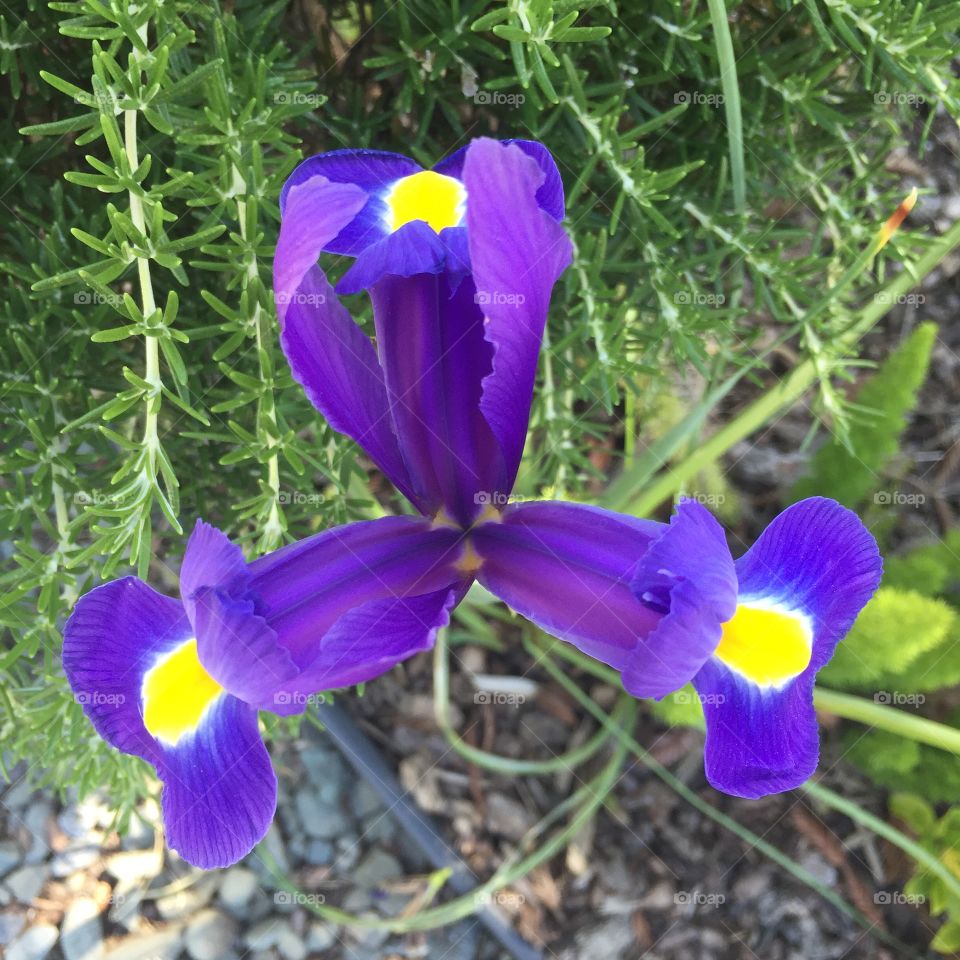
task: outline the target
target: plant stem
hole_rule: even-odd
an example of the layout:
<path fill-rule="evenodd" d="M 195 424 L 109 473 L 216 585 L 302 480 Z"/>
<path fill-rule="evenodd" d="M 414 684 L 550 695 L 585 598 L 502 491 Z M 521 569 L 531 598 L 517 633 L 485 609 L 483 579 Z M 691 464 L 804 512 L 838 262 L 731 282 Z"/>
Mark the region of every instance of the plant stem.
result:
<path fill-rule="evenodd" d="M 922 717 L 856 696 L 818 687 L 814 690 L 814 702 L 816 707 L 840 717 L 859 722 L 920 742 L 937 747 L 945 751 L 960 755 L 960 730 Z"/>

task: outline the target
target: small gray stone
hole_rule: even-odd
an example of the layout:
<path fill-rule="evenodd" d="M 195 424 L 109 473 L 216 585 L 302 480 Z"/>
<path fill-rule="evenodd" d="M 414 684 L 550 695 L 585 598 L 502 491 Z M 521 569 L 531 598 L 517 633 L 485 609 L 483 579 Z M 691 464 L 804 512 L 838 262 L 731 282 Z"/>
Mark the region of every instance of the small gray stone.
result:
<path fill-rule="evenodd" d="M 303 788 L 296 793 L 296 809 L 304 829 L 309 836 L 318 839 L 333 839 L 351 831 L 351 822 L 339 807 L 320 801 L 314 788 Z"/>
<path fill-rule="evenodd" d="M 245 932 L 243 939 L 244 945 L 251 950 L 257 951 L 268 950 L 276 945 L 282 930 L 286 921 L 282 917 L 270 916 L 259 922 Z"/>
<path fill-rule="evenodd" d="M 114 888 L 111 897 L 111 906 L 107 916 L 110 922 L 124 927 L 131 930 L 139 919 L 139 908 L 147 888 L 146 884 L 137 882 L 118 883 Z"/>
<path fill-rule="evenodd" d="M 165 920 L 174 920 L 187 919 L 205 907 L 210 901 L 216 891 L 217 877 L 213 874 L 206 874 L 191 886 L 177 891 L 156 901 L 157 910 Z"/>
<path fill-rule="evenodd" d="M 153 850 L 137 851 L 118 852 L 112 855 L 106 861 L 106 869 L 120 884 L 128 884 L 150 880 L 159 875 L 163 867 L 162 852 Z"/>
<path fill-rule="evenodd" d="M 61 926 L 61 949 L 66 960 L 101 960 L 104 951 L 99 908 L 93 900 L 88 898 L 79 898 L 72 903 L 67 910 Z"/>
<path fill-rule="evenodd" d="M 58 934 L 57 928 L 49 924 L 38 924 L 28 929 L 10 945 L 6 953 L 6 960 L 43 960 L 53 947 L 57 940 Z"/>
<path fill-rule="evenodd" d="M 193 960 L 219 960 L 230 950 L 236 935 L 236 922 L 224 913 L 211 909 L 204 909 L 190 920 L 187 926 L 184 939 L 187 952 Z"/>
<path fill-rule="evenodd" d="M 362 832 L 364 841 L 370 843 L 392 843 L 396 833 L 396 824 L 392 816 L 384 812 L 376 814 L 368 821 Z"/>
<path fill-rule="evenodd" d="M 337 871 L 342 874 L 352 870 L 360 858 L 361 848 L 357 838 L 350 835 L 338 837 L 335 843 L 336 854 L 334 864 Z"/>
<path fill-rule="evenodd" d="M 533 819 L 526 809 L 518 802 L 498 793 L 493 793 L 487 797 L 487 827 L 494 833 L 515 840 L 520 840 L 533 824 Z"/>
<path fill-rule="evenodd" d="M 7 876 L 5 883 L 15 899 L 24 904 L 30 904 L 40 893 L 47 879 L 47 867 L 42 864 L 28 864 L 14 871 Z"/>
<path fill-rule="evenodd" d="M 23 814 L 23 824 L 29 832 L 31 842 L 24 859 L 24 863 L 38 864 L 44 861 L 48 856 L 50 851 L 49 840 L 49 830 L 52 813 L 52 805 L 47 801 L 40 801 L 32 804 Z"/>
<path fill-rule="evenodd" d="M 34 789 L 32 785 L 26 777 L 22 777 L 19 781 L 7 790 L 3 798 L 3 805 L 9 809 L 14 810 L 19 810 L 26 806 L 35 793 Z"/>
<path fill-rule="evenodd" d="M 371 908 L 373 900 L 370 890 L 359 888 L 351 889 L 344 898 L 342 906 L 347 913 L 358 914 Z"/>
<path fill-rule="evenodd" d="M 302 939 L 288 926 L 284 926 L 281 931 L 277 939 L 276 948 L 285 960 L 305 960 L 308 952 L 307 948 Z"/>
<path fill-rule="evenodd" d="M 71 846 L 57 853 L 51 862 L 51 871 L 53 876 L 61 878 L 86 870 L 98 860 L 101 852 L 99 846 L 90 844 L 85 844 L 76 846 Z"/>
<path fill-rule="evenodd" d="M 137 936 L 127 937 L 107 953 L 105 960 L 173 960 L 180 954 L 182 943 L 182 925 L 175 924 L 168 927 Z"/>
<path fill-rule="evenodd" d="M 275 823 L 273 823 L 264 838 L 263 842 L 266 850 L 276 863 L 279 872 L 284 873 L 288 873 L 290 869 L 289 861 L 287 856 L 282 837 Z M 259 863 L 260 861 L 258 857 L 255 862 Z"/>
<path fill-rule="evenodd" d="M 233 867 L 224 874 L 220 887 L 219 897 L 224 906 L 231 912 L 235 914 L 240 914 L 252 898 L 259 888 L 259 882 L 255 873 L 245 867 Z"/>
<path fill-rule="evenodd" d="M 356 928 L 348 931 L 348 935 L 351 941 L 364 948 L 375 949 L 383 945 L 389 937 L 389 931 L 381 928 Z M 369 912 L 360 915 L 365 919 L 379 920 L 376 914 Z"/>
<path fill-rule="evenodd" d="M 0 947 L 7 947 L 22 930 L 26 921 L 25 915 L 18 911 L 5 911 L 0 914 Z"/>
<path fill-rule="evenodd" d="M 354 883 L 361 887 L 374 888 L 382 886 L 387 881 L 399 878 L 403 875 L 403 870 L 399 862 L 394 856 L 379 848 L 374 848 L 367 853 L 353 871 L 352 876 Z"/>
<path fill-rule="evenodd" d="M 330 948 L 338 939 L 337 926 L 321 921 L 315 921 L 311 926 L 308 934 L 307 943 L 307 948 L 312 952 L 321 952 Z"/>
<path fill-rule="evenodd" d="M 12 869 L 20 863 L 22 856 L 20 849 L 14 841 L 2 841 L 0 844 L 0 877 L 4 876 Z"/>
<path fill-rule="evenodd" d="M 374 814 L 382 813 L 386 808 L 378 793 L 365 781 L 360 781 L 350 795 L 350 806 L 356 817 L 361 820 L 366 820 Z"/>
<path fill-rule="evenodd" d="M 313 866 L 320 866 L 330 864 L 334 857 L 334 849 L 333 845 L 330 841 L 317 839 L 310 841 L 305 850 L 304 857 L 307 863 Z"/>

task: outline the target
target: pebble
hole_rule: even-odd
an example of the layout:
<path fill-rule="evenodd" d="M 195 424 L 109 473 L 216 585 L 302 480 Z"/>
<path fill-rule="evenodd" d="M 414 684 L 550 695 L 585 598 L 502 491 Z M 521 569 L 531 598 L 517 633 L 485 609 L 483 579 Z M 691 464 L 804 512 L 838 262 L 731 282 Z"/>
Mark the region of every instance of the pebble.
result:
<path fill-rule="evenodd" d="M 188 923 L 184 939 L 187 952 L 193 960 L 218 960 L 230 950 L 236 935 L 236 922 L 224 913 L 211 909 L 205 909 L 196 914 Z"/>
<path fill-rule="evenodd" d="M 320 801 L 314 788 L 303 788 L 296 793 L 296 809 L 305 832 L 312 838 L 331 840 L 351 830 L 351 822 L 339 807 Z"/>
<path fill-rule="evenodd" d="M 322 921 L 315 921 L 311 926 L 308 934 L 307 943 L 307 948 L 312 952 L 320 952 L 328 949 L 334 945 L 338 938 L 336 926 Z"/>
<path fill-rule="evenodd" d="M 22 930 L 26 922 L 26 918 L 22 913 L 10 911 L 0 913 L 0 947 L 7 947 Z"/>
<path fill-rule="evenodd" d="M 20 781 L 13 786 L 4 794 L 3 801 L 3 805 L 8 808 L 14 810 L 18 810 L 25 806 L 30 800 L 34 793 L 33 788 L 25 776 Z"/>
<path fill-rule="evenodd" d="M 24 862 L 30 864 L 38 864 L 44 861 L 50 853 L 49 838 L 49 826 L 52 815 L 52 808 L 49 802 L 41 801 L 32 804 L 23 816 L 23 824 L 29 832 L 31 844 L 24 858 Z"/>
<path fill-rule="evenodd" d="M 291 929 L 285 925 L 281 930 L 276 942 L 276 948 L 285 960 L 303 960 L 307 957 L 308 951 L 306 946 L 301 938 Z"/>
<path fill-rule="evenodd" d="M 359 946 L 370 949 L 376 949 L 383 945 L 389 937 L 389 931 L 385 929 L 373 928 L 356 928 L 348 931 L 349 940 Z M 366 919 L 379 920 L 376 914 L 371 912 L 367 912 L 360 915 Z"/>
<path fill-rule="evenodd" d="M 173 960 L 181 953 L 182 939 L 182 925 L 176 924 L 168 927 L 140 935 L 126 938 L 106 954 L 105 960 Z"/>
<path fill-rule="evenodd" d="M 156 905 L 158 911 L 165 920 L 189 919 L 208 904 L 216 891 L 217 879 L 216 874 L 205 874 L 192 885 L 157 900 Z"/>
<path fill-rule="evenodd" d="M 113 854 L 106 859 L 105 870 L 121 884 L 128 884 L 140 882 L 151 879 L 159 875 L 163 866 L 162 851 L 148 850 L 144 851 L 126 851 Z"/>
<path fill-rule="evenodd" d="M 2 841 L 0 844 L 0 878 L 20 863 L 21 857 L 21 853 L 16 843 L 12 841 Z"/>
<path fill-rule="evenodd" d="M 582 930 L 575 936 L 578 949 L 578 956 L 589 957 L 603 957 L 608 959 L 624 957 L 628 949 L 636 943 L 629 917 L 624 914 L 610 919 L 600 924 Z"/>
<path fill-rule="evenodd" d="M 220 886 L 219 895 L 220 900 L 229 911 L 236 915 L 241 914 L 259 888 L 259 882 L 255 872 L 243 867 L 235 867 L 228 870 L 224 875 Z"/>
<path fill-rule="evenodd" d="M 259 922 L 245 932 L 243 942 L 246 947 L 254 951 L 268 950 L 276 945 L 285 922 L 283 918 L 275 916 L 270 916 Z"/>
<path fill-rule="evenodd" d="M 111 905 L 108 915 L 109 922 L 131 929 L 134 927 L 139 917 L 139 907 L 146 891 L 146 885 L 138 882 L 126 882 L 115 885 L 111 897 Z"/>
<path fill-rule="evenodd" d="M 363 858 L 352 872 L 352 878 L 355 884 L 360 887 L 375 888 L 390 880 L 397 879 L 403 875 L 403 869 L 397 859 L 389 853 L 379 848 L 372 848 Z"/>
<path fill-rule="evenodd" d="M 40 893 L 47 879 L 47 868 L 41 864 L 29 864 L 21 867 L 8 875 L 5 881 L 7 887 L 13 895 L 15 899 L 24 904 L 30 904 Z"/>
<path fill-rule="evenodd" d="M 96 902 L 88 898 L 79 898 L 72 903 L 67 910 L 61 926 L 61 939 L 60 946 L 66 960 L 99 960 L 103 957 L 104 951 L 100 912 Z"/>
<path fill-rule="evenodd" d="M 383 812 L 385 808 L 383 801 L 373 788 L 365 781 L 361 781 L 350 796 L 350 806 L 358 820 L 366 820 L 374 814 Z"/>
<path fill-rule="evenodd" d="M 101 851 L 99 845 L 87 844 L 75 846 L 70 846 L 55 855 L 50 865 L 53 876 L 60 878 L 64 878 L 87 869 L 99 859 Z"/>
<path fill-rule="evenodd" d="M 487 797 L 487 825 L 491 832 L 515 840 L 520 840 L 533 825 L 533 819 L 524 806 L 502 794 L 494 793 Z"/>
<path fill-rule="evenodd" d="M 333 844 L 329 841 L 316 839 L 310 841 L 305 850 L 304 857 L 307 863 L 313 866 L 320 866 L 330 864 L 334 857 L 334 849 Z"/>
<path fill-rule="evenodd" d="M 31 927 L 27 930 L 10 945 L 5 955 L 7 960 L 43 960 L 53 947 L 58 938 L 57 928 L 50 924 L 43 923 Z"/>

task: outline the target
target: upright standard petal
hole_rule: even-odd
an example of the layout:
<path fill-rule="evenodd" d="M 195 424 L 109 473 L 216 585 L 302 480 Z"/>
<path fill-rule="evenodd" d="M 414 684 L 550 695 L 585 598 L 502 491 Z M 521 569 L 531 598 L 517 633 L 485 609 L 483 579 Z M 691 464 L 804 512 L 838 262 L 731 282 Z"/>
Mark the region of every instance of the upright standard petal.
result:
<path fill-rule="evenodd" d="M 737 582 L 734 566 L 722 528 L 702 505 L 692 500 L 681 500 L 669 525 L 650 546 L 637 567 L 632 579 L 632 589 L 637 600 L 662 617 L 653 630 L 639 639 L 622 671 L 625 690 L 639 697 L 662 697 L 689 682 L 716 649 L 721 637 L 721 626 L 736 610 Z"/>
<path fill-rule="evenodd" d="M 383 376 L 373 345 L 339 301 L 316 262 L 322 248 L 364 203 L 366 196 L 359 187 L 329 181 L 318 175 L 289 189 L 274 262 L 274 290 L 281 327 L 281 343 L 295 380 L 302 385 L 309 399 L 335 430 L 349 436 L 362 446 L 398 489 L 417 505 L 429 510 L 423 491 L 414 488 L 404 466 L 390 420 Z"/>
<path fill-rule="evenodd" d="M 654 629 L 662 616 L 639 602 L 630 590 L 633 571 L 649 545 L 663 528 L 660 524 L 629 517 L 595 507 L 562 502 L 538 501 L 507 506 L 500 519 L 480 524 L 472 531 L 470 543 L 479 581 L 509 606 L 551 634 L 574 644 L 578 649 L 620 670 L 629 662 L 638 639 Z"/>
<path fill-rule="evenodd" d="M 422 274 L 408 279 L 385 277 L 371 289 L 378 344 L 387 385 L 390 406 L 407 469 L 426 488 L 435 489 L 449 516 L 466 527 L 481 510 L 483 498 L 504 490 L 506 481 L 503 457 L 491 429 L 480 409 L 482 382 L 492 369 L 492 347 L 484 336 L 484 316 L 475 300 L 475 288 L 469 278 L 454 283 L 445 275 Z"/>
<path fill-rule="evenodd" d="M 716 788 L 742 797 L 757 797 L 794 788 L 811 776 L 818 762 L 818 735 L 812 695 L 816 673 L 827 661 L 881 581 L 882 563 L 873 537 L 854 513 L 830 500 L 815 498 L 793 505 L 777 517 L 736 565 L 739 582 L 738 604 L 734 615 L 724 623 L 719 646 L 693 681 L 703 702 L 707 726 L 705 760 L 708 779 Z"/>
<path fill-rule="evenodd" d="M 537 196 L 546 179 L 539 163 L 518 146 L 481 138 L 469 146 L 462 170 L 468 198 L 466 216 L 471 269 L 478 302 L 485 319 L 485 336 L 494 348 L 492 372 L 484 379 L 481 408 L 504 454 L 508 487 L 513 485 L 525 441 L 538 359 L 553 285 L 571 260 L 572 243 L 558 221 L 539 207 Z"/>
<path fill-rule="evenodd" d="M 79 600 L 64 629 L 63 662 L 68 681 L 99 734 L 118 749 L 141 757 L 155 766 L 163 785 L 162 803 L 169 844 L 190 862 L 203 868 L 226 866 L 242 857 L 264 836 L 273 815 L 277 784 L 259 734 L 255 710 L 229 694 L 202 668 L 189 621 L 180 603 L 159 594 L 132 576 L 97 587 Z"/>

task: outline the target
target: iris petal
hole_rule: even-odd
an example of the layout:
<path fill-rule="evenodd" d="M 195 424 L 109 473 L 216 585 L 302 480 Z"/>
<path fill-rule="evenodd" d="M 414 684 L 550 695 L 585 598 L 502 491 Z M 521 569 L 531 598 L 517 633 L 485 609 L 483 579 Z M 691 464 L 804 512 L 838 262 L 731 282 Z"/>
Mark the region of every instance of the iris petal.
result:
<path fill-rule="evenodd" d="M 737 599 L 737 583 L 734 564 L 721 526 L 700 503 L 682 499 L 667 529 L 655 540 L 638 565 L 631 582 L 636 599 L 662 615 L 654 630 L 641 637 L 623 671 L 624 686 L 629 692 L 642 697 L 662 697 L 689 682 L 714 651 L 721 640 L 722 625 L 734 615 Z"/>
<path fill-rule="evenodd" d="M 502 521 L 482 523 L 472 532 L 472 541 L 481 563 L 477 575 L 480 582 L 517 612 L 555 636 L 570 642 L 587 654 L 620 669 L 628 662 L 638 638 L 654 628 L 661 617 L 637 601 L 630 589 L 631 576 L 644 551 L 663 528 L 661 524 L 636 519 L 591 506 L 560 502 L 539 501 L 513 505 L 503 511 Z"/>

